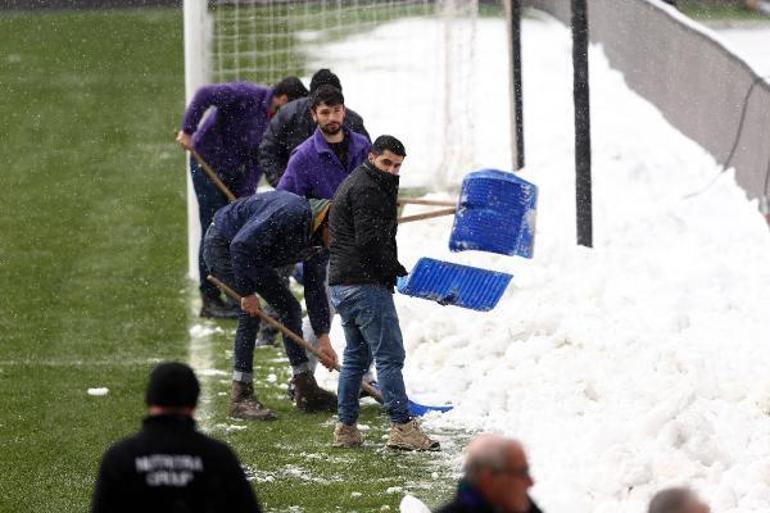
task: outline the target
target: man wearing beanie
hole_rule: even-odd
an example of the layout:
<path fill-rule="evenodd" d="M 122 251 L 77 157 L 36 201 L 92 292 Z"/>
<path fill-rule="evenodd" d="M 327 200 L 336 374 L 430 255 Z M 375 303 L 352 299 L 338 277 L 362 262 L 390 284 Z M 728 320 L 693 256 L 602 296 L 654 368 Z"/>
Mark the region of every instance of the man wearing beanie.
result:
<path fill-rule="evenodd" d="M 92 513 L 151 512 L 207 512 L 218 511 L 260 513 L 261 509 L 247 480 L 237 457 L 228 446 L 197 431 L 193 417 L 199 394 L 199 383 L 191 368 L 183 363 L 161 363 L 152 371 L 146 393 L 147 414 L 140 432 L 115 444 L 103 456 L 95 486 L 91 508 Z"/>
<path fill-rule="evenodd" d="M 275 309 L 282 324 L 297 335 L 302 336 L 302 307 L 278 272 L 280 268 L 302 261 L 304 268 L 304 295 L 313 330 L 319 341 L 318 349 L 325 355 L 321 363 L 330 368 L 336 365 L 337 357 L 329 341 L 330 315 L 325 285 L 328 256 L 326 220 L 330 202 L 326 200 L 308 200 L 286 191 L 271 191 L 238 200 L 219 210 L 204 237 L 204 258 L 213 275 L 232 288 L 242 297 L 233 353 L 233 383 L 230 416 L 249 420 L 272 420 L 276 416 L 258 401 L 253 392 L 253 364 L 254 344 L 260 323 L 259 314 L 262 309 L 258 295 Z M 336 411 L 336 395 L 318 387 L 305 350 L 284 336 L 284 346 L 292 369 L 295 405 L 301 410 L 307 412 Z"/>
<path fill-rule="evenodd" d="M 339 78 L 328 69 L 321 69 L 312 76 L 309 92 L 310 96 L 292 101 L 285 105 L 272 119 L 263 136 L 259 146 L 259 164 L 264 173 L 267 180 L 273 187 L 277 186 L 287 166 L 292 151 L 304 141 L 313 135 L 316 125 L 311 113 L 311 102 L 310 97 L 321 85 L 329 85 L 343 91 Z M 370 139 L 361 116 L 351 109 L 347 109 L 343 126 L 350 130 L 366 137 L 367 141 Z"/>

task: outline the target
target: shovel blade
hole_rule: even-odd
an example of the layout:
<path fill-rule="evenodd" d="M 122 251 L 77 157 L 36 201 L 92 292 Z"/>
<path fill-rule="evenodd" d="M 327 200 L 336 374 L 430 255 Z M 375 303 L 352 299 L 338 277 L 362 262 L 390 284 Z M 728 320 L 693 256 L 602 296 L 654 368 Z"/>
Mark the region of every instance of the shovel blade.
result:
<path fill-rule="evenodd" d="M 398 291 L 403 294 L 435 301 L 443 305 L 452 305 L 480 311 L 489 311 L 495 307 L 511 280 L 513 275 L 483 269 L 426 258 L 420 258 L 409 275 L 398 279 Z"/>
<path fill-rule="evenodd" d="M 522 179 L 513 173 L 490 169 L 486 169 L 469 173 L 463 180 L 458 208 L 450 238 L 449 247 L 451 251 L 477 250 L 511 256 L 516 255 L 528 258 L 533 258 L 537 194 L 537 186 Z"/>

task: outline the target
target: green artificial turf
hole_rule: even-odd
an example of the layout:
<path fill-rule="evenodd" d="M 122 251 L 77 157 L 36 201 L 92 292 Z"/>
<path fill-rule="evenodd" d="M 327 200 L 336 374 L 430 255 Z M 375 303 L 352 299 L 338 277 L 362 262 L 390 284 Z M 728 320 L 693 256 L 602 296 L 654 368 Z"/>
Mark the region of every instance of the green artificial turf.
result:
<path fill-rule="evenodd" d="M 182 10 L 147 9 L 122 11 L 14 13 L 0 16 L 0 203 L 0 284 L 0 512 L 87 512 L 100 454 L 114 441 L 137 430 L 143 413 L 143 390 L 149 369 L 159 360 L 190 358 L 191 329 L 196 323 L 196 291 L 186 278 L 186 197 L 183 155 L 172 142 L 184 108 Z M 298 414 L 283 395 L 289 371 L 280 349 L 259 349 L 256 360 L 260 396 L 282 416 L 272 424 L 249 424 L 226 418 L 233 322 L 221 322 L 222 332 L 193 340 L 193 357 L 201 351 L 209 357 L 193 361 L 203 372 L 204 393 L 200 411 L 201 427 L 234 445 L 267 511 L 394 511 L 407 490 L 434 506 L 449 496 L 453 479 L 447 454 L 395 454 L 381 449 L 386 422 L 375 405 L 365 406 L 362 421 L 369 426 L 367 446 L 358 452 L 331 449 L 332 416 Z M 91 387 L 108 387 L 107 396 L 90 396 Z"/>
<path fill-rule="evenodd" d="M 688 1 L 683 1 L 679 3 L 680 10 L 685 14 L 700 21 L 716 21 L 743 20 L 770 21 L 769 17 L 750 9 L 741 4 L 734 4 L 718 5 L 708 4 L 693 0 Z"/>

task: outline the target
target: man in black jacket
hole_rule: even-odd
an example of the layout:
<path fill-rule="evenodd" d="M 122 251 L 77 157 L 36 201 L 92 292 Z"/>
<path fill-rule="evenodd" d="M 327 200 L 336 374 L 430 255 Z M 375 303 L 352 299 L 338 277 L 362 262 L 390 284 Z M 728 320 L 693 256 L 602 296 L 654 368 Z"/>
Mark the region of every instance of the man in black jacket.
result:
<path fill-rule="evenodd" d="M 392 296 L 396 278 L 408 274 L 398 260 L 396 240 L 399 171 L 406 154 L 403 144 L 392 136 L 380 136 L 373 144 L 365 162 L 351 173 L 337 189 L 329 215 L 330 245 L 330 279 L 332 303 L 341 317 L 346 338 L 346 345 L 338 390 L 338 422 L 335 427 L 334 446 L 353 447 L 363 444 L 363 438 L 356 425 L 359 409 L 358 397 L 362 377 L 374 359 L 386 411 L 391 422 L 387 447 L 408 450 L 439 450 L 439 444 L 425 435 L 409 415 L 402 371 L 405 355 L 399 323 Z"/>
<path fill-rule="evenodd" d="M 114 444 L 104 455 L 96 482 L 91 508 L 92 513 L 167 512 L 188 513 L 222 511 L 237 513 L 260 513 L 261 509 L 247 480 L 237 457 L 228 446 L 197 431 L 193 417 L 199 393 L 199 383 L 191 368 L 181 363 L 162 363 L 152 371 L 146 394 L 148 413 L 140 433 Z"/>
<path fill-rule="evenodd" d="M 482 435 L 471 441 L 466 450 L 466 458 L 464 466 L 465 474 L 458 487 L 457 493 L 453 501 L 440 508 L 436 513 L 542 513 L 527 492 L 534 484 L 523 447 L 518 441 L 497 435 Z"/>
<path fill-rule="evenodd" d="M 316 128 L 316 123 L 312 118 L 310 96 L 289 102 L 282 107 L 272 119 L 260 142 L 258 160 L 261 169 L 264 173 L 267 180 L 273 187 L 277 186 L 286 168 L 292 151 L 313 134 Z M 313 75 L 310 85 L 310 92 L 311 96 L 321 85 L 330 85 L 342 91 L 342 87 L 339 78 L 328 69 L 321 69 Z M 346 109 L 346 115 L 343 123 L 346 128 L 362 135 L 369 139 L 369 135 L 364 126 L 364 122 L 360 115 L 350 109 Z"/>

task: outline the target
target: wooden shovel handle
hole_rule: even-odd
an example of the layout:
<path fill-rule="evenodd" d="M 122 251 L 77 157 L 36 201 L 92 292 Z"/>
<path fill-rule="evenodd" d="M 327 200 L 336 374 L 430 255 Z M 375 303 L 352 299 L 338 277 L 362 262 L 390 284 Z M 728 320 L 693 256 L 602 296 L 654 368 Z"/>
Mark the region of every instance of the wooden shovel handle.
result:
<path fill-rule="evenodd" d="M 452 215 L 456 213 L 456 208 L 452 208 L 440 209 L 435 211 L 419 214 L 408 216 L 400 217 L 397 222 L 400 224 L 443 216 Z"/>
<path fill-rule="evenodd" d="M 229 202 L 234 202 L 237 198 L 222 181 L 217 175 L 216 173 L 194 148 L 190 147 L 189 150 L 193 157 L 197 160 L 204 172 L 214 184 L 227 198 Z"/>
<path fill-rule="evenodd" d="M 456 201 L 440 200 L 436 200 L 422 199 L 401 197 L 398 200 L 398 205 L 416 204 L 417 205 L 440 206 L 450 207 L 458 205 Z"/>
<path fill-rule="evenodd" d="M 319 360 L 325 357 L 311 344 L 290 330 L 280 322 L 265 313 L 260 309 L 257 314 L 260 319 L 281 332 L 288 337 L 293 342 L 299 345 L 316 356 Z M 208 275 L 207 280 L 216 286 L 229 297 L 240 304 L 242 298 L 238 293 L 221 281 L 212 275 Z M 383 401 L 381 392 L 369 384 L 362 381 L 361 387 L 379 402 Z M 337 364 L 334 369 L 341 372 L 341 367 Z"/>

